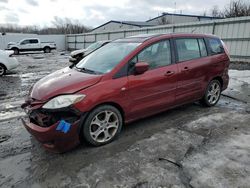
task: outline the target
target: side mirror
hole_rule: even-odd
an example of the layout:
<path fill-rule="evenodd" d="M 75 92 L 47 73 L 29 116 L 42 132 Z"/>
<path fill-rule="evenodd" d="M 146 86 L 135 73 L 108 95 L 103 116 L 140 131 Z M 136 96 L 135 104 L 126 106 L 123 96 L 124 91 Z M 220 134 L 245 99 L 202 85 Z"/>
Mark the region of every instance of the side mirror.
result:
<path fill-rule="evenodd" d="M 149 68 L 149 64 L 145 62 L 139 62 L 135 64 L 135 73 L 138 74 L 142 74 L 148 70 Z"/>

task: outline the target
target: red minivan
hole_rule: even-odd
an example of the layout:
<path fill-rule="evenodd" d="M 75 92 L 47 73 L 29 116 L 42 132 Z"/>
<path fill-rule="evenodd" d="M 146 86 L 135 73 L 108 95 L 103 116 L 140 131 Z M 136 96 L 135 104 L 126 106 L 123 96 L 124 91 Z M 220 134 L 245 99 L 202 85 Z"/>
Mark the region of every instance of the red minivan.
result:
<path fill-rule="evenodd" d="M 174 107 L 200 100 L 205 106 L 214 106 L 218 101 L 222 91 L 227 88 L 229 79 L 228 73 L 229 61 L 229 54 L 223 42 L 217 36 L 198 34 L 146 34 L 113 41 L 86 57 L 75 66 L 62 69 L 43 78 L 33 85 L 23 106 L 28 116 L 22 120 L 26 129 L 40 141 L 46 149 L 61 152 L 71 149 L 83 140 L 95 146 L 104 145 L 114 140 L 120 132 L 123 125 L 129 122 L 161 112 Z"/>

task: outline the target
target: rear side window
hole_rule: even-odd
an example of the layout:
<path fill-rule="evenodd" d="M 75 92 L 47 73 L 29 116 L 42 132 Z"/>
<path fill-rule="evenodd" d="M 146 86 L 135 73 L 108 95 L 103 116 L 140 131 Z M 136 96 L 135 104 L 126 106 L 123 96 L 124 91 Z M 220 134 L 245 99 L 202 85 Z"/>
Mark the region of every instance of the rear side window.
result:
<path fill-rule="evenodd" d="M 223 53 L 224 51 L 223 47 L 220 40 L 219 39 L 211 38 L 206 39 L 208 40 L 208 43 L 210 47 L 211 54 L 213 55 Z"/>
<path fill-rule="evenodd" d="M 206 57 L 208 55 L 207 52 L 206 46 L 204 40 L 205 39 L 198 39 L 198 41 L 200 49 L 200 53 L 201 57 Z"/>
<path fill-rule="evenodd" d="M 37 44 L 38 42 L 38 40 L 36 39 L 31 39 L 30 42 L 32 44 Z"/>
<path fill-rule="evenodd" d="M 201 57 L 200 50 L 199 46 L 198 41 L 197 39 L 189 38 L 185 38 L 183 39 L 176 39 L 176 43 L 178 58 L 179 61 L 185 61 L 199 58 Z"/>

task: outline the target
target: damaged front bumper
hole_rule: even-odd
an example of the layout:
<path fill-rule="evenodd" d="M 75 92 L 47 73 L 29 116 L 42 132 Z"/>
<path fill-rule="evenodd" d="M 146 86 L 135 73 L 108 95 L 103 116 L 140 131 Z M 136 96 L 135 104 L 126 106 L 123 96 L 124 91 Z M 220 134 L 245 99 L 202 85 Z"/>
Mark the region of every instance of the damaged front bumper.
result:
<path fill-rule="evenodd" d="M 79 145 L 80 141 L 80 127 L 83 122 L 85 115 L 78 111 L 72 107 L 62 109 L 54 110 L 45 110 L 41 108 L 41 105 L 34 105 L 36 106 L 28 105 L 23 105 L 22 107 L 25 111 L 28 117 L 22 118 L 22 122 L 25 127 L 28 131 L 31 134 L 48 150 L 55 152 L 60 153 L 70 150 Z"/>

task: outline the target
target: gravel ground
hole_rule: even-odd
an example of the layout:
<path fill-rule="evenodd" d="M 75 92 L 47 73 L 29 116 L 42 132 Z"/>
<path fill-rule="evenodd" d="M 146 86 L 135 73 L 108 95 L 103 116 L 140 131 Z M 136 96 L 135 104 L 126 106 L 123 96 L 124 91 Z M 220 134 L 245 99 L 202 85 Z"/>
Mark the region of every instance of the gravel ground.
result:
<path fill-rule="evenodd" d="M 214 187 L 218 188 L 223 187 L 250 187 L 250 147 L 249 143 L 250 137 L 250 71 L 244 69 L 250 69 L 249 65 L 231 64 L 229 88 L 224 92 L 218 104 L 212 108 L 204 108 L 198 103 L 188 104 L 142 120 L 124 126 L 120 137 L 114 142 L 105 146 L 96 148 L 84 144 L 73 150 L 64 154 L 55 154 L 45 151 L 38 142 L 30 136 L 21 124 L 20 119 L 24 114 L 20 106 L 31 85 L 39 79 L 52 72 L 68 65 L 68 58 L 67 53 L 62 55 L 56 52 L 49 54 L 24 54 L 16 57 L 22 65 L 4 77 L 0 77 L 0 187 L 34 187 L 38 188 L 49 187 L 130 187 L 136 188 L 159 187 L 170 187 L 174 188 L 181 187 Z"/>

